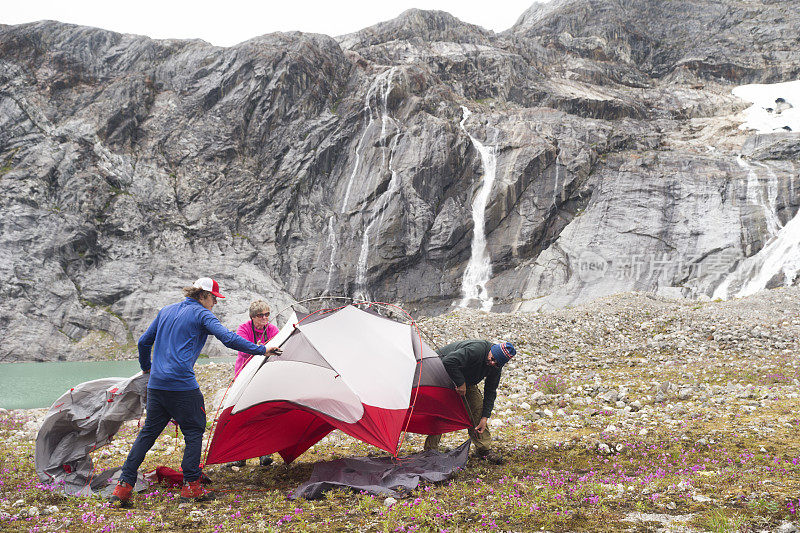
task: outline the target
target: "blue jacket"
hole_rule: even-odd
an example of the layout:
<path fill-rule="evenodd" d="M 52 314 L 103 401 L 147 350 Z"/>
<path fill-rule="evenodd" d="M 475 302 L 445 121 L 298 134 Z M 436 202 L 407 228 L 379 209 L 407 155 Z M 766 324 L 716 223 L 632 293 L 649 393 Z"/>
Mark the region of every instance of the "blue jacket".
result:
<path fill-rule="evenodd" d="M 264 355 L 266 351 L 265 347 L 250 342 L 224 327 L 214 314 L 196 300 L 188 297 L 181 302 L 169 305 L 161 309 L 155 319 L 138 341 L 139 360 L 141 369 L 150 372 L 148 387 L 154 389 L 176 391 L 190 390 L 199 388 L 193 368 L 209 334 L 213 335 L 229 348 L 255 355 Z M 151 349 L 153 355 L 151 364 Z"/>

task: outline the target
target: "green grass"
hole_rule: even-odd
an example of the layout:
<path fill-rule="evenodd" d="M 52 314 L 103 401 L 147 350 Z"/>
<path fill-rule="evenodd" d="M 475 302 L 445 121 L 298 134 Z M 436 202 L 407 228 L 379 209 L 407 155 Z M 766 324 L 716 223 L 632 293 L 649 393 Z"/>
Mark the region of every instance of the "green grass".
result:
<path fill-rule="evenodd" d="M 290 500 L 285 496 L 308 479 L 316 462 L 345 457 L 384 453 L 350 437 L 318 443 L 291 465 L 284 465 L 276 455 L 276 465 L 261 469 L 255 460 L 237 472 L 214 464 L 205 469 L 220 497 L 218 501 L 179 508 L 176 488 L 153 486 L 137 496 L 133 510 L 116 510 L 97 498 L 68 498 L 37 480 L 33 461 L 34 443 L 17 435 L 24 427 L 24 413 L 0 414 L 0 531 L 200 531 L 204 532 L 275 531 L 650 531 L 662 525 L 637 521 L 636 516 L 682 517 L 683 523 L 699 531 L 772 531 L 785 520 L 796 522 L 800 506 L 800 445 L 795 400 L 786 398 L 781 389 L 796 390 L 780 375 L 795 371 L 786 355 L 726 353 L 737 360 L 724 359 L 725 365 L 703 363 L 701 367 L 660 370 L 646 362 L 632 370 L 624 362 L 594 370 L 591 347 L 575 363 L 584 371 L 601 372 L 604 384 L 628 383 L 631 400 L 652 393 L 652 381 L 674 383 L 753 381 L 759 391 L 771 391 L 778 399 L 765 401 L 755 412 L 733 409 L 720 416 L 680 416 L 680 425 L 658 424 L 642 435 L 611 412 L 581 418 L 576 426 L 553 428 L 553 421 L 532 420 L 511 401 L 507 423 L 491 430 L 498 450 L 508 459 L 506 464 L 497 468 L 473 457 L 452 479 L 441 484 L 424 485 L 387 507 L 383 498 L 341 490 L 331 491 L 320 501 Z M 178 469 L 183 446 L 170 426 L 144 461 L 142 472 L 163 465 Z M 138 430 L 136 423 L 126 425 L 112 444 L 93 453 L 97 470 L 121 465 Z M 568 386 L 581 387 L 586 384 L 568 370 L 560 369 L 567 378 L 546 373 L 528 387 L 526 395 L 538 390 L 561 395 Z M 214 371 L 201 366 L 196 371 L 208 402 L 216 392 L 210 388 Z M 400 454 L 421 450 L 423 436 L 408 435 Z M 465 439 L 465 431 L 445 436 L 444 444 L 453 447 Z M 764 427 L 769 422 L 775 430 L 762 435 L 750 429 Z M 207 404 L 209 430 L 217 408 Z M 33 505 L 42 513 L 36 517 L 22 516 Z M 609 435 L 601 430 L 613 423 L 619 430 Z M 713 414 L 713 407 L 697 406 L 698 412 Z M 729 404 L 746 405 L 749 401 L 728 398 Z M 58 506 L 57 514 L 43 514 L 52 505 Z M 498 404 L 510 393 L 501 389 Z M 609 446 L 611 454 L 602 453 L 601 443 Z"/>
<path fill-rule="evenodd" d="M 348 438 L 336 446 L 319 444 L 290 466 L 281 464 L 261 469 L 255 460 L 237 472 L 215 465 L 206 469 L 220 498 L 216 501 L 180 508 L 177 499 L 178 489 L 154 485 L 136 497 L 132 510 L 115 509 L 98 498 L 76 498 L 64 496 L 39 483 L 34 472 L 32 441 L 18 441 L 13 435 L 23 424 L 9 415 L 0 419 L 0 511 L 14 516 L 35 505 L 41 512 L 53 504 L 59 508 L 57 515 L 44 515 L 0 521 L 2 531 L 132 531 L 250 531 L 539 531 L 630 531 L 633 523 L 624 520 L 631 512 L 691 515 L 691 525 L 703 531 L 740 531 L 755 527 L 770 528 L 793 516 L 785 504 L 800 490 L 800 468 L 790 462 L 799 452 L 794 446 L 781 448 L 774 454 L 757 454 L 757 444 L 732 434 L 718 447 L 697 447 L 662 432 L 639 442 L 628 436 L 631 452 L 606 457 L 579 446 L 548 446 L 543 435 L 534 436 L 529 428 L 499 432 L 501 448 L 510 461 L 496 468 L 474 458 L 452 480 L 436 485 L 423 485 L 389 508 L 383 498 L 341 490 L 330 491 L 321 501 L 289 500 L 285 496 L 309 477 L 315 462 L 338 457 L 378 453 L 374 448 Z M 183 447 L 166 453 L 175 442 L 175 431 L 169 428 L 159 439 L 160 445 L 146 457 L 143 472 L 161 464 L 178 468 Z M 123 429 L 118 438 L 127 444 L 107 457 L 94 452 L 97 469 L 120 465 L 138 428 L 134 425 Z M 733 496 L 750 494 L 767 476 L 779 491 L 745 502 Z M 404 452 L 411 452 L 421 447 L 421 438 L 411 436 Z M 692 500 L 692 491 L 711 495 L 712 501 L 705 503 Z M 16 500 L 23 500 L 23 506 L 13 507 Z"/>
<path fill-rule="evenodd" d="M 703 531 L 718 533 L 730 533 L 742 531 L 744 526 L 747 521 L 745 517 L 733 511 L 722 509 L 714 509 L 699 516 L 693 523 Z"/>

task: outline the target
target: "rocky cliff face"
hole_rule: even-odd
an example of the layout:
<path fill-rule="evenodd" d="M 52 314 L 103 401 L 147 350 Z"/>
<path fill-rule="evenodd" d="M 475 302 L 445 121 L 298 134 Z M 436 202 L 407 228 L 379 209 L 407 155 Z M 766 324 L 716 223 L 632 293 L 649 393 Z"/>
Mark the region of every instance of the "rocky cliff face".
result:
<path fill-rule="evenodd" d="M 498 310 L 561 307 L 620 291 L 639 290 L 692 298 L 736 295 L 775 262 L 784 262 L 762 286 L 794 283 L 794 219 L 800 205 L 800 133 L 782 130 L 762 136 L 738 128 L 748 103 L 730 94 L 735 85 L 800 79 L 800 1 L 556 0 L 530 8 L 510 30 L 498 35 L 440 12 L 407 11 L 398 18 L 339 38 L 299 33 L 265 35 L 226 49 L 198 41 L 163 41 L 52 22 L 0 27 L 0 335 L 0 361 L 89 357 L 133 343 L 161 306 L 180 298 L 179 287 L 204 274 L 216 278 L 231 298 L 214 310 L 230 328 L 243 321 L 250 298 L 264 297 L 278 310 L 293 300 L 330 294 L 363 296 L 434 314 L 463 304 Z"/>

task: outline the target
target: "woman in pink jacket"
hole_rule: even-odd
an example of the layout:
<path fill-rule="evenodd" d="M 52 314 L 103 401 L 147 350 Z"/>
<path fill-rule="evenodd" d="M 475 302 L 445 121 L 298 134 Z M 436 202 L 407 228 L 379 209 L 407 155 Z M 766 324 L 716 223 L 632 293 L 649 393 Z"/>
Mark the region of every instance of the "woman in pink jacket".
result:
<path fill-rule="evenodd" d="M 255 344 L 260 345 L 266 344 L 271 338 L 278 334 L 279 330 L 275 325 L 269 322 L 270 312 L 270 307 L 264 300 L 255 300 L 250 304 L 249 311 L 250 320 L 240 325 L 237 330 L 237 334 Z M 238 352 L 238 356 L 236 361 L 234 370 L 236 377 L 253 356 L 244 352 Z M 268 466 L 273 462 L 273 458 L 269 455 L 260 457 L 260 462 L 261 466 Z M 243 460 L 232 463 L 228 466 L 243 466 L 247 463 Z"/>
<path fill-rule="evenodd" d="M 255 300 L 250 305 L 249 312 L 250 320 L 240 325 L 237 330 L 238 335 L 256 344 L 263 345 L 278 333 L 279 329 L 273 324 L 269 323 L 270 311 L 269 305 L 264 300 Z M 236 377 L 253 356 L 244 352 L 239 351 L 234 370 Z"/>

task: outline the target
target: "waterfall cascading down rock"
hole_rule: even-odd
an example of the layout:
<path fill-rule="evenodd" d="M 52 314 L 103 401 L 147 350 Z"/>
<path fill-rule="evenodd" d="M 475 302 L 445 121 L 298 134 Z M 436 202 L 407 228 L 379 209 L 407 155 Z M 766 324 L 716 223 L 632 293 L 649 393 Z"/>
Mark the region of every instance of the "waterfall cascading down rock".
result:
<path fill-rule="evenodd" d="M 339 37 L 297 32 L 262 35 L 227 48 L 195 40 L 160 40 L 50 21 L 0 26 L 0 331 L 0 361 L 104 358 L 107 349 L 129 354 L 156 311 L 180 295 L 179 286 L 203 273 L 219 280 L 233 305 L 217 307 L 223 324 L 234 326 L 248 317 L 241 303 L 261 297 L 278 309 L 302 299 L 324 296 L 361 296 L 398 303 L 414 314 L 436 315 L 463 306 L 494 311 L 558 309 L 629 291 L 676 298 L 730 297 L 798 281 L 795 265 L 800 149 L 800 47 L 795 46 L 800 13 L 783 2 L 671 2 L 594 0 L 572 0 L 533 5 L 507 32 L 493 33 L 443 12 L 410 10 L 391 20 Z M 212 339 L 204 353 L 221 356 L 227 349 Z"/>
<path fill-rule="evenodd" d="M 463 308 L 468 307 L 472 301 L 480 304 L 482 310 L 490 311 L 494 301 L 489 295 L 486 285 L 492 276 L 492 267 L 491 258 L 486 247 L 485 220 L 485 211 L 496 175 L 497 160 L 496 149 L 492 147 L 488 147 L 476 139 L 466 130 L 465 123 L 471 113 L 466 107 L 462 106 L 463 116 L 459 126 L 468 136 L 473 145 L 480 154 L 483 170 L 482 183 L 472 203 L 473 233 L 471 248 L 471 256 L 462 279 L 462 299 L 458 306 Z"/>
<path fill-rule="evenodd" d="M 748 172 L 747 193 L 747 204 L 760 206 L 763 210 L 767 232 L 764 246 L 755 254 L 742 260 L 730 274 L 726 276 L 713 293 L 713 298 L 726 299 L 733 297 L 745 297 L 764 289 L 773 281 L 778 284 L 791 285 L 800 270 L 800 211 L 783 227 L 776 214 L 777 178 L 774 172 L 767 163 L 760 163 L 758 167 L 765 169 L 768 177 L 766 195 L 758 179 L 756 167 L 740 157 L 736 161 Z"/>
<path fill-rule="evenodd" d="M 737 162 L 741 167 L 747 171 L 747 204 L 759 206 L 763 210 L 767 233 L 767 240 L 775 236 L 782 227 L 776 212 L 777 188 L 777 178 L 775 174 L 768 165 L 761 163 L 758 166 L 766 170 L 767 175 L 766 192 L 761 185 L 761 181 L 758 176 L 757 169 L 751 164 L 741 157 L 737 157 Z"/>
<path fill-rule="evenodd" d="M 378 199 L 375 207 L 370 216 L 370 221 L 364 230 L 362 238 L 362 243 L 358 260 L 356 282 L 356 298 L 367 300 L 371 299 L 368 291 L 366 275 L 367 273 L 367 262 L 369 251 L 369 234 L 373 227 L 379 228 L 383 222 L 389 202 L 400 189 L 400 180 L 397 172 L 392 165 L 394 154 L 394 149 L 400 137 L 396 135 L 391 142 L 388 166 L 391 176 L 388 188 Z"/>
<path fill-rule="evenodd" d="M 397 129 L 395 122 L 388 114 L 388 97 L 392 87 L 392 78 L 398 67 L 392 67 L 376 76 L 366 93 L 363 110 L 365 116 L 362 135 L 356 145 L 354 166 L 346 184 L 344 197 L 339 212 L 339 216 L 345 216 L 353 187 L 362 159 L 365 140 L 370 132 L 370 128 L 377 117 L 381 116 L 381 130 L 378 148 L 382 150 L 382 161 L 386 161 L 385 150 L 386 146 L 387 124 L 391 123 Z M 329 295 L 335 266 L 339 243 L 335 233 L 341 229 L 334 226 L 333 221 L 336 215 L 331 215 L 328 224 L 329 235 L 328 242 L 330 249 L 329 269 L 324 294 Z M 363 273 L 357 273 L 356 289 L 359 293 L 358 297 L 367 299 L 366 282 L 366 253 L 363 247 L 368 246 L 367 233 L 367 228 L 364 229 L 364 239 L 366 243 L 362 245 L 363 262 L 364 269 Z M 359 258 L 357 269 L 361 267 L 361 258 Z"/>
<path fill-rule="evenodd" d="M 555 175 L 553 188 L 553 192 L 552 205 L 553 209 L 557 209 L 558 205 L 559 185 L 559 172 L 560 162 L 559 160 L 560 156 L 560 152 L 556 151 L 555 170 Z M 561 187 L 561 193 L 563 196 L 563 184 Z"/>
<path fill-rule="evenodd" d="M 375 227 L 379 229 L 390 201 L 400 188 L 399 178 L 392 164 L 394 155 L 394 149 L 398 142 L 400 129 L 396 121 L 389 115 L 388 100 L 392 87 L 392 80 L 397 67 L 393 67 L 377 77 L 373 85 L 376 99 L 380 98 L 382 102 L 381 123 L 381 133 L 379 145 L 382 149 L 382 160 L 387 164 L 391 176 L 388 188 L 377 200 L 369 215 L 369 223 L 364 227 L 356 272 L 355 297 L 366 300 L 370 299 L 367 280 L 367 263 L 369 252 L 369 233 Z M 394 127 L 392 142 L 388 148 L 389 154 L 387 163 L 386 151 L 387 125 Z"/>

